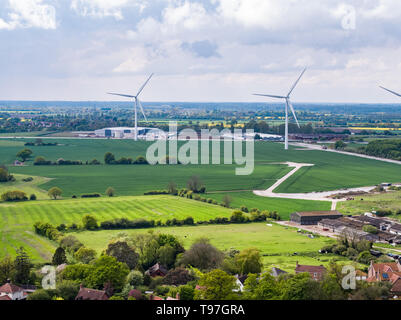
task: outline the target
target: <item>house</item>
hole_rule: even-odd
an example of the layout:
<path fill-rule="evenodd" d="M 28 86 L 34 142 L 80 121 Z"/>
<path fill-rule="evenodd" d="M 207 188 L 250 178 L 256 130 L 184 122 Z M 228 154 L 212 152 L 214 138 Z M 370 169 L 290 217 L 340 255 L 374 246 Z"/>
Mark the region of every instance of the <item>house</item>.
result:
<path fill-rule="evenodd" d="M 23 288 L 20 287 L 15 285 L 10 282 L 7 283 L 0 287 L 0 298 L 3 300 L 22 300 L 26 299 L 27 295 Z"/>
<path fill-rule="evenodd" d="M 103 290 L 99 290 L 84 288 L 82 284 L 80 287 L 80 289 L 75 299 L 76 300 L 90 300 L 94 301 L 101 300 L 108 300 L 109 298 L 105 291 Z"/>
<path fill-rule="evenodd" d="M 145 272 L 145 275 L 148 275 L 152 277 L 165 277 L 168 272 L 167 268 L 158 263 L 156 264 L 150 268 Z"/>
<path fill-rule="evenodd" d="M 235 292 L 243 292 L 244 288 L 245 281 L 247 280 L 248 276 L 246 275 L 238 276 L 240 275 L 235 275 L 236 280 L 236 284 L 238 288 L 233 290 Z"/>
<path fill-rule="evenodd" d="M 15 160 L 13 165 L 16 166 L 24 166 L 24 163 L 18 160 Z"/>
<path fill-rule="evenodd" d="M 303 265 L 299 265 L 297 261 L 295 272 L 296 274 L 303 273 L 309 273 L 312 279 L 317 281 L 322 280 L 324 275 L 327 271 L 327 269 L 323 266 L 315 266 Z"/>
<path fill-rule="evenodd" d="M 326 219 L 330 219 L 334 220 L 343 217 L 343 216 L 340 212 L 336 211 L 314 211 L 310 212 L 296 212 L 292 214 L 291 215 L 291 222 L 294 222 L 301 225 L 317 225 L 321 220 Z"/>
<path fill-rule="evenodd" d="M 394 224 L 394 226 L 393 224 L 389 230 L 390 233 L 397 235 L 401 235 L 401 224 Z"/>
<path fill-rule="evenodd" d="M 389 281 L 392 285 L 391 292 L 395 295 L 401 295 L 401 264 L 398 260 L 397 262 L 385 263 L 376 263 L 371 262 L 369 269 L 367 281 L 370 282 L 376 282 Z"/>
<path fill-rule="evenodd" d="M 280 276 L 281 275 L 288 274 L 287 272 L 275 267 L 273 267 L 271 272 L 270 274 L 274 277 L 276 278 Z"/>
<path fill-rule="evenodd" d="M 368 276 L 368 274 L 360 270 L 356 270 L 356 280 L 359 281 L 366 281 Z"/>

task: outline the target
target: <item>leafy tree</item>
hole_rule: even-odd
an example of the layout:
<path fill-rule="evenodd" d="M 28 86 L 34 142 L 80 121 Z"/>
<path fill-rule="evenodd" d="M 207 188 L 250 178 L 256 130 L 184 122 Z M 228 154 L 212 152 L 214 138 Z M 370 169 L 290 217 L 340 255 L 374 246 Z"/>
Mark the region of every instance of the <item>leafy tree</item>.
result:
<path fill-rule="evenodd" d="M 229 195 L 225 195 L 222 200 L 222 203 L 224 207 L 229 208 L 230 208 L 231 202 L 232 204 L 232 199 Z"/>
<path fill-rule="evenodd" d="M 63 237 L 60 241 L 60 246 L 70 253 L 74 253 L 84 246 L 75 236 L 71 235 Z"/>
<path fill-rule="evenodd" d="M 89 276 L 93 273 L 95 269 L 93 265 L 83 264 L 76 264 L 74 265 L 68 265 L 61 273 L 60 277 L 64 280 L 71 280 L 79 284 L 88 285 L 88 281 L 87 280 Z"/>
<path fill-rule="evenodd" d="M 190 300 L 194 300 L 195 295 L 195 291 L 193 287 L 189 285 L 184 285 L 179 287 L 179 292 L 180 300 L 188 301 Z"/>
<path fill-rule="evenodd" d="M 334 146 L 335 149 L 337 150 L 341 150 L 345 149 L 345 148 L 347 145 L 344 141 L 340 140 L 336 142 Z"/>
<path fill-rule="evenodd" d="M 32 301 L 41 300 L 52 300 L 52 297 L 49 291 L 43 289 L 39 289 L 37 290 L 29 295 L 28 294 L 27 300 L 34 300 Z"/>
<path fill-rule="evenodd" d="M 373 260 L 376 258 L 368 251 L 364 251 L 360 253 L 357 259 L 357 260 L 359 263 L 368 264 Z"/>
<path fill-rule="evenodd" d="M 176 256 L 176 250 L 168 244 L 159 248 L 157 252 L 159 262 L 163 265 L 169 268 L 174 265 Z"/>
<path fill-rule="evenodd" d="M 27 253 L 23 247 L 20 247 L 17 251 L 17 255 L 14 262 L 14 282 L 18 284 L 27 284 L 29 283 L 31 267 L 30 259 Z"/>
<path fill-rule="evenodd" d="M 74 300 L 78 293 L 80 288 L 78 283 L 75 282 L 70 280 L 64 280 L 60 282 L 59 282 L 57 286 L 57 295 L 65 300 Z"/>
<path fill-rule="evenodd" d="M 20 159 L 24 162 L 29 158 L 31 157 L 33 153 L 32 150 L 28 149 L 24 149 L 20 151 L 19 151 L 16 156 L 16 157 Z"/>
<path fill-rule="evenodd" d="M 127 242 L 123 241 L 114 241 L 110 243 L 109 243 L 108 247 L 106 250 L 106 254 L 115 258 L 116 258 L 117 261 L 122 262 L 127 264 L 127 265 L 130 269 L 134 269 L 137 265 L 139 258 L 139 256 L 133 248 L 129 246 Z"/>
<path fill-rule="evenodd" d="M 318 299 L 319 293 L 319 283 L 316 281 L 311 279 L 309 273 L 300 273 L 290 277 L 283 283 L 282 292 L 283 292 L 282 297 L 283 300 L 311 300 Z"/>
<path fill-rule="evenodd" d="M 142 273 L 140 271 L 134 270 L 130 272 L 127 277 L 127 284 L 132 285 L 130 286 L 137 287 L 143 285 L 144 281 L 144 277 Z"/>
<path fill-rule="evenodd" d="M 13 181 L 16 179 L 11 175 L 10 175 L 6 167 L 0 167 L 0 182 L 6 182 Z"/>
<path fill-rule="evenodd" d="M 104 157 L 104 160 L 105 164 L 113 164 L 115 161 L 115 157 L 112 153 L 108 152 L 107 152 Z"/>
<path fill-rule="evenodd" d="M 190 249 L 184 253 L 180 262 L 184 265 L 190 265 L 194 267 L 198 268 L 202 270 L 210 270 L 216 268 L 220 266 L 224 258 L 224 254 L 212 245 L 210 244 L 209 240 L 205 238 L 201 238 L 194 242 Z"/>
<path fill-rule="evenodd" d="M 244 298 L 251 300 L 279 300 L 281 297 L 281 291 L 280 282 L 278 281 L 272 276 L 266 272 L 258 281 L 258 275 L 254 274 L 250 274 L 245 282 L 244 293 Z"/>
<path fill-rule="evenodd" d="M 94 217 L 90 215 L 85 215 L 82 219 L 83 228 L 87 230 L 94 230 L 98 228 L 98 226 L 97 219 Z"/>
<path fill-rule="evenodd" d="M 95 259 L 97 254 L 96 251 L 96 250 L 82 246 L 75 252 L 74 257 L 80 262 L 86 264 L 90 263 L 91 261 Z"/>
<path fill-rule="evenodd" d="M 10 256 L 7 256 L 0 260 L 0 284 L 3 284 L 7 282 L 7 280 L 11 279 L 13 277 L 14 267 L 14 263 Z"/>
<path fill-rule="evenodd" d="M 171 181 L 168 184 L 167 189 L 169 194 L 177 194 L 178 190 L 177 192 L 177 186 L 175 182 Z"/>
<path fill-rule="evenodd" d="M 173 285 L 175 286 L 180 285 L 184 285 L 193 280 L 194 280 L 194 278 L 187 269 L 180 267 L 177 268 L 169 271 L 165 277 L 164 279 L 164 283 L 168 285 Z"/>
<path fill-rule="evenodd" d="M 239 268 L 241 274 L 243 275 L 251 273 L 253 273 L 257 274 L 261 272 L 263 267 L 262 258 L 259 250 L 254 248 L 251 248 L 243 250 L 237 255 L 236 254 L 235 260 Z"/>
<path fill-rule="evenodd" d="M 203 186 L 203 185 L 202 181 L 201 181 L 199 176 L 195 176 L 195 175 L 188 180 L 187 184 L 187 188 L 195 193 L 196 193 L 200 192 Z"/>
<path fill-rule="evenodd" d="M 57 187 L 52 187 L 54 188 L 51 188 L 48 192 L 49 197 L 55 199 L 53 200 L 57 200 L 60 196 L 61 198 L 62 192 L 62 190 L 61 189 Z"/>
<path fill-rule="evenodd" d="M 52 259 L 52 263 L 57 266 L 63 264 L 67 262 L 67 260 L 66 256 L 65 251 L 62 247 L 58 247 L 55 252 Z"/>
<path fill-rule="evenodd" d="M 113 197 L 115 194 L 115 189 L 111 187 L 109 187 L 106 191 L 106 195 L 110 197 Z"/>
<path fill-rule="evenodd" d="M 107 255 L 99 258 L 93 263 L 93 271 L 88 275 L 87 280 L 89 286 L 100 289 L 107 283 L 110 283 L 111 286 L 117 290 L 121 290 L 123 287 L 128 274 L 129 274 L 129 269 L 125 263 L 118 262 L 114 257 L 108 256 Z"/>
<path fill-rule="evenodd" d="M 216 269 L 202 276 L 199 281 L 199 285 L 202 289 L 195 291 L 195 300 L 231 300 L 235 298 L 233 290 L 237 288 L 236 283 L 236 279 L 232 276 L 219 269 Z"/>

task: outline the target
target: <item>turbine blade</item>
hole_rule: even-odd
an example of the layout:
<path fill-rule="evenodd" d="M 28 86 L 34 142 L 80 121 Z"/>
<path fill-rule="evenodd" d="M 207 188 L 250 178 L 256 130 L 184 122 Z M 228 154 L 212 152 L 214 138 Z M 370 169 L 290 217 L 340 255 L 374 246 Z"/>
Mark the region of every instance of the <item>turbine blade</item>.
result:
<path fill-rule="evenodd" d="M 138 99 L 137 100 L 138 104 L 140 108 L 146 122 L 148 122 L 147 118 L 144 111 L 141 101 Z"/>
<path fill-rule="evenodd" d="M 145 83 L 144 83 L 140 89 L 137 94 L 137 96 L 139 96 L 145 87 L 153 76 L 154 74 L 152 73 Z"/>
<path fill-rule="evenodd" d="M 112 95 L 126 97 L 131 98 L 135 98 L 135 96 L 123 94 L 113 93 L 108 93 L 106 94 Z"/>
<path fill-rule="evenodd" d="M 306 71 L 307 69 L 306 67 L 302 72 L 298 79 L 297 80 L 292 87 L 289 93 L 288 92 L 288 97 L 289 97 L 299 82 Z"/>
<path fill-rule="evenodd" d="M 252 95 L 258 96 L 269 97 L 279 99 L 284 99 L 287 97 L 281 96 L 270 95 L 262 94 L 254 94 Z"/>
<path fill-rule="evenodd" d="M 381 86 L 379 87 L 397 96 L 401 97 L 401 94 L 399 94 L 395 92 L 384 87 Z"/>
<path fill-rule="evenodd" d="M 294 108 L 290 100 L 289 99 L 287 100 L 290 108 L 294 117 L 299 128 L 300 128 L 300 125 L 297 118 Z"/>

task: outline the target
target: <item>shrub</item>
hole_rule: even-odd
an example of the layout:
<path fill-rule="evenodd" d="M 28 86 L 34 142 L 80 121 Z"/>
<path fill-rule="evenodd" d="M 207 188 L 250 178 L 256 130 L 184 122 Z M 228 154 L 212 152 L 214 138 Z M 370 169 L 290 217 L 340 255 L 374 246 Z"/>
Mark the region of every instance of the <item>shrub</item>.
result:
<path fill-rule="evenodd" d="M 47 161 L 44 157 L 38 156 L 40 157 L 35 158 L 34 163 L 35 166 L 42 166 L 51 165 L 52 163 L 51 161 Z"/>
<path fill-rule="evenodd" d="M 96 218 L 90 215 L 85 215 L 82 219 L 83 228 L 87 230 L 94 230 L 98 228 L 98 224 Z"/>
<path fill-rule="evenodd" d="M 367 225 L 363 226 L 362 230 L 371 234 L 376 234 L 378 233 L 378 229 L 375 227 L 371 225 Z"/>
<path fill-rule="evenodd" d="M 114 188 L 110 187 L 106 190 L 106 195 L 109 197 L 113 197 L 115 195 L 115 191 Z"/>
<path fill-rule="evenodd" d="M 19 191 L 9 191 L 2 194 L 1 198 L 3 200 L 1 201 L 10 202 L 27 201 L 28 199 L 28 198 L 25 192 Z"/>
<path fill-rule="evenodd" d="M 37 200 L 37 196 L 35 194 L 31 194 L 29 199 L 32 201 L 33 201 Z"/>
<path fill-rule="evenodd" d="M 101 195 L 97 193 L 93 193 L 95 194 L 85 194 L 81 195 L 81 198 L 97 198 L 101 197 Z"/>

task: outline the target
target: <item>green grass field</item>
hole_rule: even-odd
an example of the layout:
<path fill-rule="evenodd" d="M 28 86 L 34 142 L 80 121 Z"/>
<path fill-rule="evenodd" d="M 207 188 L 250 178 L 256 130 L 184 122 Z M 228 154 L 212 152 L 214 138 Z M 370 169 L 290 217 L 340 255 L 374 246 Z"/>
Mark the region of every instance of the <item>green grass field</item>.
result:
<path fill-rule="evenodd" d="M 337 205 L 340 211 L 346 214 L 358 214 L 375 211 L 380 209 L 387 210 L 391 210 L 395 213 L 401 209 L 401 192 L 397 192 L 389 191 L 390 192 L 379 194 L 374 195 L 360 196 L 356 197 L 353 201 L 342 202 Z M 393 218 L 401 219 L 401 215 L 394 215 Z"/>
<path fill-rule="evenodd" d="M 263 259 L 265 269 L 275 266 L 279 267 L 289 272 L 294 272 L 295 266 L 297 261 L 302 264 L 317 265 L 327 265 L 334 256 L 328 255 L 322 255 L 317 252 L 324 246 L 334 242 L 334 240 L 323 237 L 318 237 L 312 240 L 305 235 L 298 234 L 296 229 L 288 228 L 274 224 L 273 227 L 269 227 L 264 223 L 253 223 L 255 224 L 235 225 L 220 225 L 189 227 L 178 227 L 160 228 L 153 230 L 156 232 L 172 234 L 178 236 L 182 241 L 185 247 L 189 248 L 192 242 L 198 238 L 203 237 L 209 238 L 212 244 L 222 250 L 234 249 L 241 250 L 247 248 L 258 248 L 264 256 Z M 109 241 L 121 234 L 121 231 L 100 231 L 96 232 L 83 232 L 74 234 L 87 246 L 93 248 L 100 252 L 106 248 Z M 122 233 L 129 235 L 147 232 L 150 230 L 126 230 Z"/>
<path fill-rule="evenodd" d="M 119 197 L 113 198 L 62 200 L 54 201 L 49 200 L 45 201 L 26 202 L 9 204 L 4 203 L 0 204 L 0 237 L 1 241 L 0 252 L 0 257 L 9 254 L 14 255 L 17 248 L 21 245 L 27 247 L 34 260 L 39 261 L 49 257 L 54 249 L 54 244 L 47 240 L 34 234 L 32 225 L 36 222 L 49 222 L 56 226 L 62 223 L 80 223 L 84 215 L 90 214 L 96 217 L 99 222 L 116 218 L 138 219 L 139 218 L 159 220 L 164 221 L 171 218 L 184 219 L 191 216 L 197 221 L 202 221 L 217 217 L 230 217 L 233 211 L 222 207 L 177 197 L 169 196 L 142 196 L 140 197 Z"/>
<path fill-rule="evenodd" d="M 330 210 L 331 206 L 331 202 L 301 200 L 293 199 L 271 198 L 261 197 L 256 195 L 251 192 L 234 192 L 228 193 L 222 192 L 224 193 L 217 193 L 207 194 L 206 197 L 214 199 L 221 202 L 224 196 L 226 195 L 230 196 L 232 200 L 231 207 L 236 208 L 240 208 L 245 205 L 250 210 L 254 208 L 270 211 L 277 211 L 283 220 L 289 220 L 290 214 L 299 211 L 309 210 L 312 211 L 323 211 Z"/>

